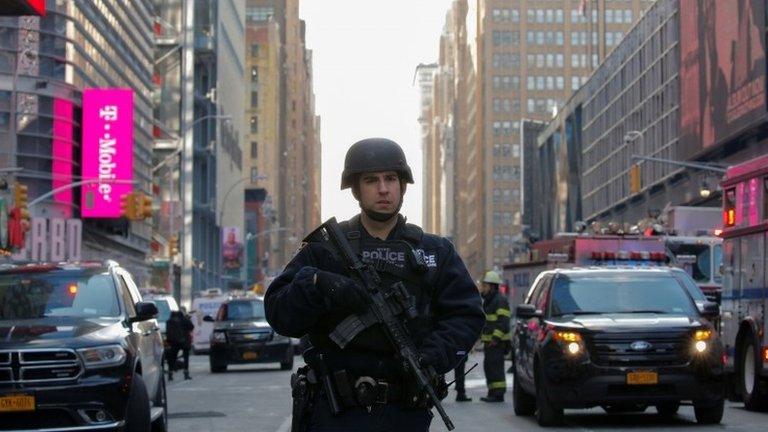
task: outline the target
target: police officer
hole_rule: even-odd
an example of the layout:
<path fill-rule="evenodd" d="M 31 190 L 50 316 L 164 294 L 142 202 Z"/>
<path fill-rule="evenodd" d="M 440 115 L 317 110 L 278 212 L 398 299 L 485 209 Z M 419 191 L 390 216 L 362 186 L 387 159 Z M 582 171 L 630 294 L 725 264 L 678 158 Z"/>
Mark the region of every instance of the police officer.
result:
<path fill-rule="evenodd" d="M 362 331 L 342 350 L 327 336 L 344 318 L 367 310 L 368 293 L 348 276 L 348 272 L 325 243 L 307 238 L 297 253 L 268 289 L 265 298 L 267 320 L 279 334 L 294 337 L 308 336 L 312 348 L 304 353 L 305 360 L 312 369 L 316 382 L 328 377 L 343 409 L 332 414 L 324 386 L 316 386 L 314 405 L 308 423 L 308 431 L 428 431 L 431 418 L 429 407 L 395 355 L 381 326 L 376 324 Z M 450 371 L 467 353 L 479 335 L 483 324 L 481 300 L 470 276 L 452 244 L 446 239 L 426 233 L 399 214 L 407 184 L 413 183 L 413 177 L 401 147 L 389 139 L 371 138 L 356 142 L 347 153 L 341 183 L 341 189 L 350 188 L 361 209 L 360 214 L 340 225 L 353 249 L 363 260 L 377 269 L 385 285 L 401 281 L 415 298 L 418 316 L 406 324 L 420 352 L 420 364 L 432 366 L 440 375 Z M 364 398 L 357 391 L 366 383 L 375 385 L 375 400 Z"/>
<path fill-rule="evenodd" d="M 481 335 L 484 351 L 484 359 L 483 364 L 488 390 L 487 396 L 480 399 L 485 402 L 503 402 L 506 389 L 504 358 L 510 344 L 510 312 L 508 300 L 499 293 L 499 286 L 502 282 L 500 275 L 495 271 L 491 270 L 486 273 L 483 279 L 480 291 L 483 299 L 483 306 L 486 316 L 486 323 Z"/>

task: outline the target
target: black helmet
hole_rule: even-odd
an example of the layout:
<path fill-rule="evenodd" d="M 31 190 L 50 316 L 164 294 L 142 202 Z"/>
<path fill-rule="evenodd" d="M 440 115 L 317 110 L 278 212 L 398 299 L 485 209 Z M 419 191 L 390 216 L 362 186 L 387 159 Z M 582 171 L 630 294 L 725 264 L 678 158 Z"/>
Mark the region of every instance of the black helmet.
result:
<path fill-rule="evenodd" d="M 405 155 L 401 147 L 393 141 L 385 138 L 369 138 L 357 142 L 351 146 L 346 155 L 344 169 L 342 174 L 341 189 L 345 189 L 352 186 L 353 179 L 356 174 L 368 172 L 397 171 L 401 179 L 409 183 L 414 183 L 412 172 L 406 161 Z"/>

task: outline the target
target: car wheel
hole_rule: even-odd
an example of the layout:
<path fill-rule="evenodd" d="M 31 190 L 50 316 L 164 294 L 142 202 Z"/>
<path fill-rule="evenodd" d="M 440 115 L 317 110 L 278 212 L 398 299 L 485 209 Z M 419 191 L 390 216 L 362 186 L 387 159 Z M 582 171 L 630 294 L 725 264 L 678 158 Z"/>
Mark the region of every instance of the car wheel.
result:
<path fill-rule="evenodd" d="M 724 398 L 721 398 L 714 402 L 709 402 L 701 403 L 694 401 L 694 413 L 698 424 L 717 424 L 721 422 L 724 411 Z"/>
<path fill-rule="evenodd" d="M 764 410 L 768 404 L 768 397 L 766 397 L 766 384 L 761 378 L 758 372 L 759 359 L 752 336 L 751 334 L 745 338 L 741 346 L 740 355 L 741 362 L 739 370 L 738 385 L 746 408 L 753 411 Z"/>
<path fill-rule="evenodd" d="M 680 402 L 667 402 L 656 405 L 656 410 L 660 416 L 670 418 L 676 415 L 678 411 L 680 406 Z"/>
<path fill-rule="evenodd" d="M 285 360 L 280 363 L 280 366 L 281 370 L 292 370 L 293 368 L 294 363 L 293 346 L 289 346 L 289 347 L 286 353 Z"/>
<path fill-rule="evenodd" d="M 224 372 L 227 370 L 227 366 L 229 366 L 224 362 L 219 362 L 214 360 L 213 357 L 209 357 L 210 369 L 211 373 L 217 373 Z"/>
<path fill-rule="evenodd" d="M 144 382 L 140 374 L 134 374 L 131 387 L 126 414 L 126 432 L 148 432 L 151 430 L 150 419 L 150 402 Z"/>
<path fill-rule="evenodd" d="M 516 371 L 513 371 L 513 405 L 514 411 L 517 416 L 532 416 L 536 411 L 536 399 L 533 395 L 527 394 L 520 384 Z"/>
<path fill-rule="evenodd" d="M 539 425 L 543 427 L 554 426 L 560 426 L 563 422 L 563 409 L 556 406 L 549 400 L 548 393 L 544 380 L 539 371 L 537 369 L 536 374 L 536 419 Z"/>
<path fill-rule="evenodd" d="M 160 383 L 158 387 L 157 394 L 154 401 L 154 406 L 158 408 L 162 408 L 163 412 L 161 416 L 155 420 L 155 421 L 152 425 L 152 432 L 167 432 L 168 430 L 167 396 L 165 379 L 163 374 L 160 379 Z"/>

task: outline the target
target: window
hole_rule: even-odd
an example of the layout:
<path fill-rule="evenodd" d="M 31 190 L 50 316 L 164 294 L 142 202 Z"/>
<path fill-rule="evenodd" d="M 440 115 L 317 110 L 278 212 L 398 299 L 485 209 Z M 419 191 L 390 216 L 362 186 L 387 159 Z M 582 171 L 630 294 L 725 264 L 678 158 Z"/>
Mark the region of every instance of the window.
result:
<path fill-rule="evenodd" d="M 258 168 L 256 167 L 251 167 L 250 172 L 250 179 L 251 183 L 256 183 L 258 180 Z"/>
<path fill-rule="evenodd" d="M 255 108 L 258 107 L 258 92 L 256 91 L 251 91 L 251 107 Z"/>
<path fill-rule="evenodd" d="M 258 73 L 258 67 L 256 66 L 252 66 L 251 71 L 251 82 L 254 83 L 258 83 L 259 78 Z"/>
<path fill-rule="evenodd" d="M 251 157 L 252 159 L 256 159 L 258 156 L 258 145 L 257 141 L 251 141 Z"/>
<path fill-rule="evenodd" d="M 605 38 L 605 42 L 607 46 L 613 46 L 614 42 L 614 34 L 611 32 L 606 32 Z"/>
<path fill-rule="evenodd" d="M 527 112 L 530 113 L 535 113 L 535 100 L 529 98 L 527 101 Z"/>
<path fill-rule="evenodd" d="M 274 8 L 269 6 L 260 6 L 256 7 L 246 7 L 246 20 L 254 22 L 260 22 L 267 21 L 273 16 L 274 12 Z"/>
<path fill-rule="evenodd" d="M 258 57 L 259 55 L 259 44 L 251 44 L 251 56 L 254 57 Z"/>
<path fill-rule="evenodd" d="M 520 157 L 520 145 L 518 144 L 514 144 L 512 147 L 512 156 L 516 158 Z"/>
<path fill-rule="evenodd" d="M 527 89 L 530 90 L 534 90 L 535 88 L 535 77 L 533 76 L 528 76 L 527 79 Z"/>
<path fill-rule="evenodd" d="M 564 45 L 564 34 L 562 31 L 558 31 L 557 33 L 556 31 L 556 45 L 560 46 Z"/>
<path fill-rule="evenodd" d="M 564 77 L 562 76 L 557 76 L 556 79 L 556 88 L 559 90 L 564 90 Z"/>
<path fill-rule="evenodd" d="M 633 11 L 631 10 L 625 10 L 624 13 L 624 22 L 627 23 L 632 23 L 633 19 Z"/>
<path fill-rule="evenodd" d="M 605 11 L 605 19 L 606 23 L 612 23 L 614 22 L 614 18 L 613 11 L 609 9 Z"/>
<path fill-rule="evenodd" d="M 544 23 L 545 21 L 545 11 L 543 10 L 536 10 L 536 22 L 539 23 Z"/>
<path fill-rule="evenodd" d="M 557 9 L 555 12 L 555 19 L 556 23 L 563 23 L 564 19 L 564 11 L 561 9 Z"/>
<path fill-rule="evenodd" d="M 258 133 L 258 120 L 257 116 L 252 116 L 250 119 L 250 129 L 251 133 Z"/>

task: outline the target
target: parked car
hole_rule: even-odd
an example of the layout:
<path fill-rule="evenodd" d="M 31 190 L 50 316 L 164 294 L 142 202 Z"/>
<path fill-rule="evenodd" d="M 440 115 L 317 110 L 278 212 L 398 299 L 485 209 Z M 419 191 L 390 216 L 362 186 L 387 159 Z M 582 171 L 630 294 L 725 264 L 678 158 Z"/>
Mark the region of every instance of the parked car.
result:
<path fill-rule="evenodd" d="M 0 270 L 0 428 L 46 431 L 93 430 L 110 430 L 143 431 L 167 429 L 167 402 L 162 365 L 163 345 L 156 320 L 157 308 L 154 303 L 143 301 L 130 274 L 116 263 L 110 261 L 103 263 L 84 263 L 77 265 L 43 264 L 6 267 Z"/>
<path fill-rule="evenodd" d="M 704 295 L 682 270 L 666 268 L 588 268 L 545 271 L 537 277 L 524 302 L 517 307 L 514 334 L 514 410 L 517 415 L 536 415 L 539 425 L 550 426 L 562 423 L 564 408 L 584 408 L 601 406 L 610 412 L 629 410 L 640 411 L 653 404 L 662 416 L 674 416 L 682 402 L 692 402 L 697 422 L 707 424 L 720 423 L 723 413 L 723 348 L 712 322 L 719 313 L 718 304 L 704 301 Z"/>
<path fill-rule="evenodd" d="M 240 297 L 230 299 L 221 304 L 216 317 L 206 316 L 204 321 L 215 322 L 211 338 L 209 357 L 210 363 L 210 369 L 213 373 L 226 371 L 229 364 L 265 363 L 278 362 L 282 370 L 288 370 L 293 369 L 294 349 L 290 338 L 277 334 L 266 321 L 263 299 L 255 297 Z"/>

